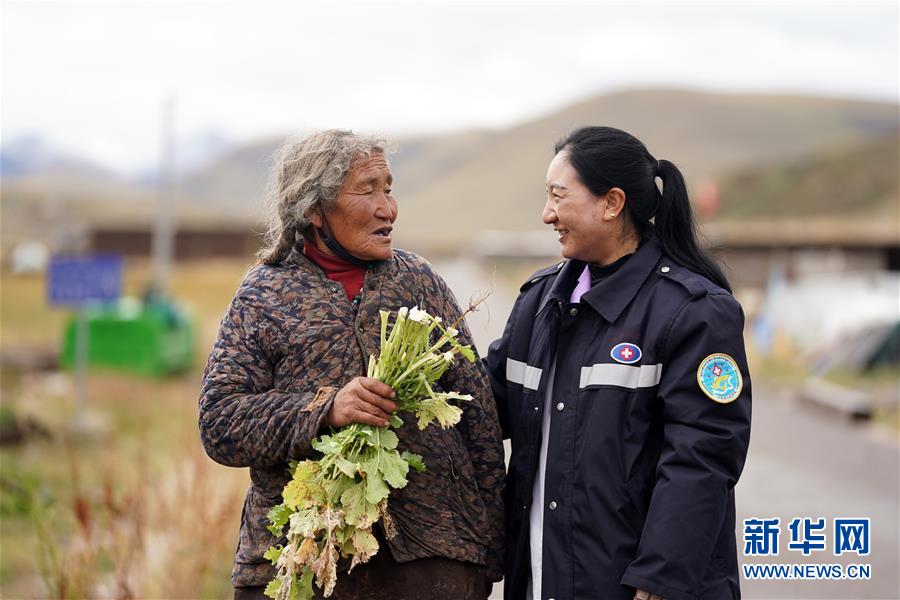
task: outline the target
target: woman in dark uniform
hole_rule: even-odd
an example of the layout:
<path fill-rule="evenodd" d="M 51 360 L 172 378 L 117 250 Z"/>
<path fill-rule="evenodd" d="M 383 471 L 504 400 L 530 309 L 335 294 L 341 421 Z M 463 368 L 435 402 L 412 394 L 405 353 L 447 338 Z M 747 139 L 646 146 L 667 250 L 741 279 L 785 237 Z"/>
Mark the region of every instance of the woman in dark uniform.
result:
<path fill-rule="evenodd" d="M 750 383 L 743 342 L 743 314 L 721 269 L 699 247 L 684 179 L 674 163 L 655 159 L 641 142 L 624 131 L 608 127 L 588 127 L 576 131 L 558 144 L 547 174 L 547 201 L 541 217 L 558 235 L 564 262 L 533 274 L 522 287 L 502 338 L 493 343 L 486 361 L 505 436 L 513 440 L 506 492 L 507 554 L 505 572 L 505 598 L 720 600 L 740 597 L 736 550 L 734 489 L 745 460 L 750 434 Z"/>

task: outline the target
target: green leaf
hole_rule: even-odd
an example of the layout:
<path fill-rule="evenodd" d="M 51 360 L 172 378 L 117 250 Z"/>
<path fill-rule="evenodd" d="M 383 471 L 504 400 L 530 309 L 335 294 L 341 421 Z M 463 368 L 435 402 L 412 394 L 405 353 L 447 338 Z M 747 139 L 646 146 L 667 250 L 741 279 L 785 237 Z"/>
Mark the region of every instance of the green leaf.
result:
<path fill-rule="evenodd" d="M 379 546 L 377 539 L 369 531 L 357 529 L 353 534 L 352 539 L 352 543 L 355 550 L 356 558 L 360 562 L 364 563 L 377 553 Z"/>
<path fill-rule="evenodd" d="M 475 354 L 471 347 L 467 345 L 465 346 L 460 346 L 459 349 L 460 354 L 466 358 L 470 362 L 475 362 Z"/>
<path fill-rule="evenodd" d="M 336 440 L 334 436 L 328 435 L 323 435 L 316 439 L 312 440 L 311 444 L 314 449 L 324 454 L 338 454 L 341 450 L 341 444 Z"/>
<path fill-rule="evenodd" d="M 376 445 L 387 450 L 392 450 L 396 448 L 399 440 L 396 434 L 388 428 L 380 428 L 376 430 Z"/>
<path fill-rule="evenodd" d="M 376 470 L 374 471 L 367 471 L 365 482 L 366 486 L 366 501 L 371 504 L 376 505 L 388 496 L 389 490 L 380 472 Z"/>
<path fill-rule="evenodd" d="M 275 599 L 279 590 L 281 589 L 282 581 L 276 578 L 268 582 L 268 583 L 264 591 L 264 593 L 267 597 Z"/>
<path fill-rule="evenodd" d="M 287 484 L 281 493 L 286 505 L 293 509 L 300 508 L 306 508 L 311 505 L 324 501 L 325 495 L 324 491 L 316 480 L 319 469 L 318 462 L 308 460 L 297 464 L 292 480 Z"/>
<path fill-rule="evenodd" d="M 313 571 L 307 567 L 305 567 L 301 576 L 292 590 L 292 596 L 291 600 L 312 600 L 314 596 L 313 587 Z M 293 591 L 296 590 L 297 594 L 295 597 Z"/>
<path fill-rule="evenodd" d="M 275 567 L 283 551 L 283 547 L 279 545 L 271 547 L 264 553 L 263 558 L 270 561 Z"/>
<path fill-rule="evenodd" d="M 390 421 L 391 427 L 396 428 L 394 429 L 399 428 L 403 425 L 403 421 L 398 415 L 394 414 L 393 413 L 390 417 Z"/>
<path fill-rule="evenodd" d="M 292 511 L 286 504 L 282 503 L 273 507 L 267 514 L 270 523 L 266 528 L 275 535 L 278 536 L 282 535 L 282 531 L 285 524 L 287 523 Z"/>
<path fill-rule="evenodd" d="M 336 544 L 340 549 L 343 556 L 347 556 L 347 552 L 352 551 L 352 547 L 347 547 L 351 542 L 354 532 L 358 530 L 355 526 L 348 524 L 345 526 L 335 530 L 334 533 Z"/>
<path fill-rule="evenodd" d="M 365 482 L 361 482 L 349 487 L 341 496 L 341 504 L 344 510 L 344 516 L 346 523 L 358 527 L 365 527 L 377 520 L 378 515 L 377 505 L 368 503 L 366 499 L 366 486 Z"/>
<path fill-rule="evenodd" d="M 395 451 L 382 453 L 380 466 L 385 481 L 392 487 L 396 489 L 405 487 L 407 483 L 407 475 L 409 468 L 409 464 Z"/>
<path fill-rule="evenodd" d="M 383 351 L 386 345 L 387 337 L 386 333 L 388 324 L 389 315 L 390 315 L 389 311 L 379 310 L 381 324 L 380 333 L 380 347 Z"/>
<path fill-rule="evenodd" d="M 338 479 L 330 480 L 325 483 L 326 495 L 328 502 L 332 504 L 337 504 L 345 491 L 355 484 L 355 479 L 348 477 L 342 475 Z M 354 474 L 355 472 L 355 464 L 354 466 Z"/>
<path fill-rule="evenodd" d="M 340 471 L 342 473 L 348 477 L 353 478 L 357 473 L 357 464 L 351 462 L 341 455 L 337 455 L 335 458 L 335 465 Z"/>
<path fill-rule="evenodd" d="M 417 454 L 408 451 L 404 451 L 401 456 L 412 468 L 419 472 L 424 472 L 426 469 L 426 467 L 421 456 Z"/>
<path fill-rule="evenodd" d="M 432 398 L 427 398 L 421 401 L 416 411 L 416 415 L 418 418 L 418 426 L 420 430 L 425 429 L 428 425 L 437 420 L 441 427 L 445 429 L 450 427 L 459 422 L 462 412 L 459 408 L 448 404 L 444 395 L 438 395 Z"/>
<path fill-rule="evenodd" d="M 295 480 L 291 480 L 285 487 L 282 492 L 282 496 L 284 500 L 284 504 L 293 509 L 298 508 L 301 504 L 305 504 L 309 496 L 307 488 L 305 484 Z"/>
<path fill-rule="evenodd" d="M 297 511 L 290 519 L 289 535 L 299 536 L 305 538 L 313 538 L 317 533 L 325 528 L 323 519 L 318 507 L 311 508 Z"/>
<path fill-rule="evenodd" d="M 304 508 L 321 503 L 325 497 L 325 492 L 315 481 L 299 480 L 293 480 L 285 486 L 282 496 L 286 505 L 293 509 Z"/>

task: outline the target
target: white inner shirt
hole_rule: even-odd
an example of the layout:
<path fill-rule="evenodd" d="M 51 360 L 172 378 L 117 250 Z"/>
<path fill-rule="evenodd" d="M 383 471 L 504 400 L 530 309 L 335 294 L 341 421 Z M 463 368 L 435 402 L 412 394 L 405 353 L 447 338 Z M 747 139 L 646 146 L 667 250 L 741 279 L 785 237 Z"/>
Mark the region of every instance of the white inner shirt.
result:
<path fill-rule="evenodd" d="M 541 600 L 542 574 L 542 553 L 544 510 L 544 493 L 548 443 L 552 413 L 551 409 L 556 366 L 554 360 L 549 370 L 544 401 L 541 431 L 541 442 L 538 467 L 534 483 L 532 501 L 530 512 L 530 540 L 531 576 L 526 597 L 535 600 Z"/>

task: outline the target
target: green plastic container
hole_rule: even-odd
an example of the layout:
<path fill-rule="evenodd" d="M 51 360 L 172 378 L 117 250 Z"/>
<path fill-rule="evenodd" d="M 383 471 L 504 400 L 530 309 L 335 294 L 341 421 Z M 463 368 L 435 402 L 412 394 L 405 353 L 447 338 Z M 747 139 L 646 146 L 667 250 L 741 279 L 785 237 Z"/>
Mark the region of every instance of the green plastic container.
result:
<path fill-rule="evenodd" d="M 168 300 L 157 296 L 149 296 L 143 301 L 133 298 L 124 298 L 114 304 L 86 308 L 89 335 L 88 366 L 159 377 L 186 370 L 192 365 L 194 344 L 194 322 L 187 312 Z M 75 365 L 75 340 L 77 321 L 75 315 L 66 326 L 63 350 L 61 354 L 63 367 L 70 369 Z"/>

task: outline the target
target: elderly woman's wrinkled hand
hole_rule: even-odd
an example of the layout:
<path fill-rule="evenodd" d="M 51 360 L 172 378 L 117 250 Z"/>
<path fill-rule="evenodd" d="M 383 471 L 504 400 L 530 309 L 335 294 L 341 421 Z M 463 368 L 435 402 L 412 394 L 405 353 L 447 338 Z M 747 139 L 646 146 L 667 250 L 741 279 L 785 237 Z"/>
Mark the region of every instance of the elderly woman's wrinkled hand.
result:
<path fill-rule="evenodd" d="M 327 417 L 328 426 L 338 428 L 354 423 L 358 423 L 381 427 L 388 427 L 390 415 L 396 410 L 397 406 L 393 400 L 395 394 L 392 388 L 377 379 L 366 377 L 356 377 L 338 391 Z"/>

